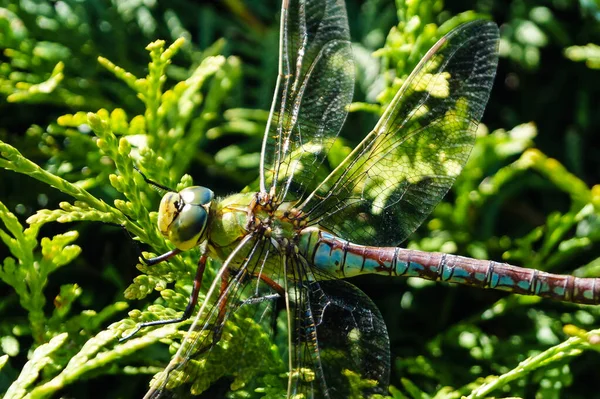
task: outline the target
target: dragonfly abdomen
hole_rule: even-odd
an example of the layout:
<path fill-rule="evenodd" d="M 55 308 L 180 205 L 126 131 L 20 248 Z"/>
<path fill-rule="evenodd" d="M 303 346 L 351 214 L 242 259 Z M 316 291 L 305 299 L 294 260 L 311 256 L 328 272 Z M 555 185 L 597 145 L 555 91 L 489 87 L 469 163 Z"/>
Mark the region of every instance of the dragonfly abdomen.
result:
<path fill-rule="evenodd" d="M 299 250 L 313 265 L 340 278 L 351 277 L 360 274 L 379 274 L 391 276 L 419 277 L 430 280 L 501 290 L 524 295 L 534 295 L 564 301 L 586 304 L 600 304 L 600 278 L 580 278 L 568 275 L 551 274 L 542 271 L 514 266 L 508 264 L 440 253 L 433 253 L 394 247 L 377 247 L 357 245 L 317 229 L 308 229 L 300 235 Z"/>

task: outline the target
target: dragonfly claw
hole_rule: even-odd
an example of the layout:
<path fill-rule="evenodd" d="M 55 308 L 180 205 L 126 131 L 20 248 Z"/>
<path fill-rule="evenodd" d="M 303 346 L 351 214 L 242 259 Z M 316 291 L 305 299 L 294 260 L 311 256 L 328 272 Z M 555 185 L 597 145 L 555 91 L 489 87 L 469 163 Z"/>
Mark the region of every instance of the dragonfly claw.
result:
<path fill-rule="evenodd" d="M 180 253 L 181 251 L 182 250 L 176 248 L 163 254 L 149 259 L 144 257 L 143 254 L 140 254 L 140 258 L 144 264 L 148 266 L 152 266 L 162 262 L 169 259 L 174 256 Z"/>
<path fill-rule="evenodd" d="M 143 326 L 143 322 L 142 324 L 138 324 L 134 330 L 130 333 L 125 336 L 120 338 L 118 342 L 121 343 L 128 340 L 139 332 Z"/>

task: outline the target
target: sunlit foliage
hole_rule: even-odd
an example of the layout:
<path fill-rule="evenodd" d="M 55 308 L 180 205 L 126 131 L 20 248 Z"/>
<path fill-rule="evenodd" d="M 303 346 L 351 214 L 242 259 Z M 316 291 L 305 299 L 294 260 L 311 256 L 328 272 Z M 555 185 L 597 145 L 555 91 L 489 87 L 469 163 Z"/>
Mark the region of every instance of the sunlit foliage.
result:
<path fill-rule="evenodd" d="M 7 398 L 63 396 L 80 397 L 141 397 L 153 375 L 162 369 L 176 349 L 186 324 L 147 329 L 121 344 L 117 339 L 141 321 L 176 317 L 185 307 L 199 254 L 195 250 L 150 268 L 136 261 L 139 249 L 156 254 L 169 250 L 155 227 L 159 196 L 133 167 L 174 190 L 198 183 L 213 188 L 219 196 L 242 190 L 257 178 L 261 139 L 277 71 L 278 1 L 256 2 L 233 0 L 216 7 L 195 2 L 44 1 L 0 0 L 0 394 Z M 452 190 L 405 246 L 452 253 L 584 277 L 600 277 L 600 143 L 600 115 L 597 109 L 600 10 L 595 2 L 554 1 L 540 7 L 535 1 L 485 1 L 445 4 L 441 1 L 370 0 L 365 2 L 347 1 L 357 72 L 356 98 L 341 139 L 334 143 L 327 159 L 333 168 L 371 130 L 380 114 L 432 43 L 461 23 L 477 18 L 491 18 L 501 26 L 500 66 L 492 96 L 469 161 Z M 398 398 L 481 398 L 490 396 L 600 398 L 597 374 L 600 309 L 427 282 L 370 277 L 352 280 L 373 298 L 385 317 L 392 344 L 391 396 Z M 286 337 L 269 335 L 241 312 L 229 323 L 217 350 L 190 368 L 200 375 L 194 389 L 234 397 L 281 397 L 287 379 L 281 353 Z M 352 387 L 366 382 L 348 374 Z M 240 347 L 255 356 L 240 360 Z M 212 279 L 212 272 L 205 273 L 205 288 Z"/>

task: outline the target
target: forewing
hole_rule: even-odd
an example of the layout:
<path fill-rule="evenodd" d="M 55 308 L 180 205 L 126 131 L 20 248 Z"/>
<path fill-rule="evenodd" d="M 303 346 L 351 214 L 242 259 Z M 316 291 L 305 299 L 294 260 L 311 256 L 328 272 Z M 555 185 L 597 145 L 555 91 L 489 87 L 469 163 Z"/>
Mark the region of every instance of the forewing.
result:
<path fill-rule="evenodd" d="M 282 5 L 278 78 L 269 120 L 264 136 L 261 160 L 261 192 L 274 192 L 279 200 L 295 200 L 301 198 L 314 181 L 314 176 L 347 117 L 347 108 L 352 99 L 354 84 L 354 66 L 349 37 L 349 31 L 344 0 L 284 0 Z"/>
<path fill-rule="evenodd" d="M 466 162 L 475 140 L 475 133 L 489 97 L 497 66 L 498 28 L 493 22 L 475 21 L 460 26 L 438 41 L 414 70 L 391 102 L 374 129 L 355 149 L 299 207 L 306 212 L 309 224 L 318 224 L 337 235 L 360 244 L 382 246 L 396 245 L 405 240 L 424 220 L 450 188 Z"/>
<path fill-rule="evenodd" d="M 368 397 L 373 394 L 387 394 L 390 368 L 389 340 L 385 324 L 377 308 L 369 298 L 352 284 L 339 280 L 328 280 L 300 285 L 294 301 L 296 318 L 292 357 L 291 396 L 304 394 L 304 397 L 329 398 Z"/>

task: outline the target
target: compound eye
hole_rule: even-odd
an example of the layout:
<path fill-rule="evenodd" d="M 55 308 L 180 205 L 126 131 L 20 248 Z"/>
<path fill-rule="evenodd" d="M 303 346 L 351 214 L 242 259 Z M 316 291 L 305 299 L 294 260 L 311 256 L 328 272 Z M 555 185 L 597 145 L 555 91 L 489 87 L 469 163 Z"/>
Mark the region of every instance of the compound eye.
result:
<path fill-rule="evenodd" d="M 194 187 L 189 187 L 182 190 L 179 193 L 181 197 L 186 204 L 203 206 L 208 204 L 212 201 L 214 197 L 214 193 L 209 189 L 205 187 L 199 186 L 192 186 Z"/>
<path fill-rule="evenodd" d="M 162 199 L 159 207 L 158 222 L 158 226 L 161 233 L 165 236 L 167 236 L 172 222 L 177 216 L 180 211 L 179 206 L 181 199 L 179 194 L 174 192 L 169 192 L 164 195 Z"/>
<path fill-rule="evenodd" d="M 184 207 L 175 219 L 170 227 L 168 236 L 171 242 L 178 248 L 182 250 L 187 250 L 192 248 L 197 245 L 200 238 L 206 227 L 208 219 L 208 214 L 207 210 L 200 206 L 187 204 Z"/>

